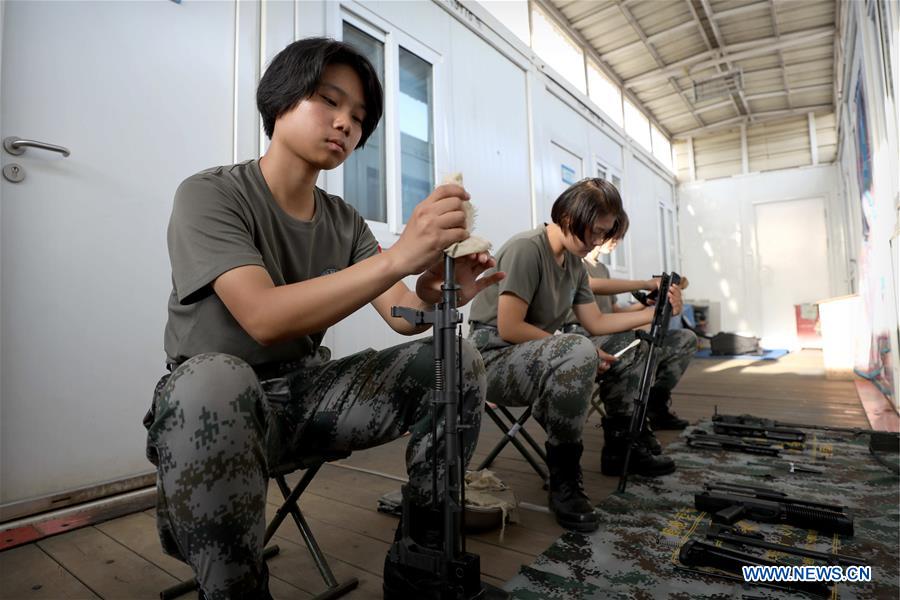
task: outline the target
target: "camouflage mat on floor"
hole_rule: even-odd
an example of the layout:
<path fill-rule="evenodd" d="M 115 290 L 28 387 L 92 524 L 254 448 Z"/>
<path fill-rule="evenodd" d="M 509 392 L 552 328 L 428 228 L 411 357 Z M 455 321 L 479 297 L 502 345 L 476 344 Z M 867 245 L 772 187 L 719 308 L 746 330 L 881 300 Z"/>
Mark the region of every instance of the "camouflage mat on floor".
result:
<path fill-rule="evenodd" d="M 803 593 L 765 587 L 677 570 L 681 546 L 690 539 L 703 540 L 712 516 L 694 509 L 694 494 L 703 490 L 703 483 L 724 482 L 773 488 L 797 498 L 845 506 L 854 517 L 854 536 L 822 535 L 813 530 L 742 520 L 736 525 L 763 534 L 766 541 L 862 558 L 863 563 L 872 567 L 872 581 L 867 583 L 841 583 L 831 586 L 830 598 L 853 599 L 900 598 L 900 569 L 898 563 L 900 528 L 900 478 L 869 453 L 869 436 L 805 429 L 807 442 L 790 444 L 778 458 L 688 447 L 684 434 L 665 451 L 679 465 L 676 473 L 655 479 L 632 477 L 624 494 L 614 493 L 598 506 L 602 525 L 594 534 L 567 533 L 526 568 L 504 586 L 517 599 L 627 598 L 631 599 L 672 598 L 770 599 L 814 597 Z M 800 557 L 751 548 L 740 549 L 788 566 L 822 564 Z M 789 462 L 808 464 L 824 473 L 790 473 Z M 696 427 L 711 433 L 713 425 L 707 420 Z M 898 454 L 888 455 L 896 463 Z"/>

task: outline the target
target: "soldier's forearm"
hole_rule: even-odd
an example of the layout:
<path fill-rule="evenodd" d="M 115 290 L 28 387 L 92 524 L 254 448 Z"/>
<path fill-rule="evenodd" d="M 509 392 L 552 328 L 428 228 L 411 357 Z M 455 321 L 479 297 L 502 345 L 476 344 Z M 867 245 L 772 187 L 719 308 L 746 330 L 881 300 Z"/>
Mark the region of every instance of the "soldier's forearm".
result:
<path fill-rule="evenodd" d="M 507 323 L 498 318 L 498 332 L 501 338 L 508 342 L 513 344 L 542 339 L 551 335 L 545 331 L 524 321 L 520 321 L 516 323 Z"/>
<path fill-rule="evenodd" d="M 651 309 L 643 309 L 638 312 L 624 312 L 609 314 L 605 314 L 599 319 L 586 323 L 582 323 L 589 332 L 593 335 L 606 335 L 628 331 L 647 324 L 651 322 L 653 313 Z"/>
<path fill-rule="evenodd" d="M 589 284 L 593 293 L 603 295 L 609 295 L 646 289 L 652 289 L 653 286 L 648 285 L 650 282 L 643 280 L 609 279 L 603 278 L 596 278 L 590 277 Z"/>

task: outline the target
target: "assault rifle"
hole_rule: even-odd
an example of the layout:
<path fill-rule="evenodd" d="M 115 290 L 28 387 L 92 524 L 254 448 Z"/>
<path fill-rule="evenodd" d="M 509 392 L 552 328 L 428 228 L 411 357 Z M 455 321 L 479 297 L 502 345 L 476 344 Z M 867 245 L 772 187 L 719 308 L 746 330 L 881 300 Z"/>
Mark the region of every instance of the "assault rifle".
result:
<path fill-rule="evenodd" d="M 846 566 L 866 566 L 868 562 L 860 558 L 838 554 L 834 554 L 769 542 L 764 539 L 761 533 L 747 532 L 731 526 L 711 523 L 706 533 L 706 537 L 710 540 L 724 542 L 740 546 L 752 547 L 814 559 L 831 566 L 837 565 Z"/>
<path fill-rule="evenodd" d="M 686 437 L 687 445 L 691 447 L 706 449 L 733 451 L 768 456 L 779 457 L 781 449 L 775 445 L 769 444 L 762 441 L 746 441 L 727 436 L 710 434 L 702 430 L 696 430 L 689 433 Z"/>
<path fill-rule="evenodd" d="M 790 497 L 782 492 L 768 488 L 718 482 L 705 484 L 705 491 L 695 495 L 695 507 L 699 510 L 712 513 L 713 522 L 731 525 L 744 518 L 767 523 L 782 523 L 796 527 L 813 529 L 826 534 L 836 533 L 849 536 L 853 536 L 853 520 L 844 507 L 814 502 Z"/>
<path fill-rule="evenodd" d="M 433 550 L 416 543 L 411 536 L 409 498 L 403 494 L 403 517 L 401 529 L 401 539 L 389 549 L 388 560 L 440 576 L 442 583 L 441 600 L 506 599 L 509 594 L 480 580 L 480 556 L 466 551 L 466 539 L 464 529 L 465 488 L 463 451 L 461 437 L 464 430 L 472 427 L 471 423 L 460 423 L 459 416 L 462 392 L 461 333 L 458 327 L 463 318 L 457 308 L 457 295 L 459 288 L 456 284 L 454 272 L 454 258 L 444 255 L 444 282 L 442 286 L 442 300 L 427 312 L 404 307 L 392 307 L 392 317 L 401 317 L 414 325 L 432 324 L 435 374 L 431 405 L 432 440 L 437 441 L 438 415 L 442 411 L 444 420 L 444 454 L 443 491 L 439 494 L 437 488 L 438 473 L 437 452 L 432 452 L 432 503 L 443 509 L 443 546 L 441 551 Z"/>
<path fill-rule="evenodd" d="M 746 414 L 742 415 L 731 415 L 719 414 L 716 405 L 712 419 L 714 424 L 751 426 L 765 429 L 794 428 L 815 429 L 830 432 L 847 433 L 856 435 L 878 433 L 873 430 L 861 428 L 849 428 L 828 426 L 785 422 L 755 416 Z"/>
<path fill-rule="evenodd" d="M 663 343 L 671 317 L 672 309 L 668 296 L 670 285 L 680 285 L 681 277 L 677 272 L 660 274 L 659 292 L 649 333 L 641 330 L 636 331 L 638 338 L 645 340 L 649 343 L 649 349 L 641 381 L 639 394 L 635 398 L 622 474 L 619 481 L 618 490 L 621 494 L 626 489 L 630 460 L 633 448 L 639 443 L 645 420 L 650 389 L 654 380 L 658 359 L 659 350 Z"/>
<path fill-rule="evenodd" d="M 686 542 L 682 547 L 679 554 L 679 559 L 681 563 L 690 567 L 710 567 L 737 574 L 742 576 L 742 567 L 749 566 L 778 566 L 775 562 L 761 557 L 722 546 L 718 546 L 693 539 Z M 797 582 L 785 581 L 768 587 L 774 587 L 786 589 L 793 591 L 801 591 L 824 597 L 830 597 L 832 588 L 824 582 Z M 691 570 L 693 572 L 706 575 L 716 575 L 705 571 Z"/>
<path fill-rule="evenodd" d="M 731 436 L 762 438 L 775 441 L 788 442 L 805 442 L 806 438 L 806 434 L 798 429 L 794 429 L 774 426 L 749 425 L 737 423 L 719 422 L 713 422 L 714 433 Z"/>

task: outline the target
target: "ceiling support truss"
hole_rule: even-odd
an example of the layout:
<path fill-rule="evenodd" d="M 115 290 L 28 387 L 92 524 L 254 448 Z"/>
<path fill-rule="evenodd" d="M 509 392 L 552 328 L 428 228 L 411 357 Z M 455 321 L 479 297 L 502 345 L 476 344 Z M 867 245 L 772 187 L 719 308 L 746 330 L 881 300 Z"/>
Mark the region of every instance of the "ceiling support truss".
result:
<path fill-rule="evenodd" d="M 663 69 L 667 66 L 658 52 L 630 10 L 622 3 L 618 4 L 619 10 L 645 45 L 648 51 L 654 59 L 659 67 Z M 668 81 L 683 101 L 696 122 L 703 128 L 706 124 L 696 111 L 693 104 L 681 88 L 674 76 L 669 76 Z"/>

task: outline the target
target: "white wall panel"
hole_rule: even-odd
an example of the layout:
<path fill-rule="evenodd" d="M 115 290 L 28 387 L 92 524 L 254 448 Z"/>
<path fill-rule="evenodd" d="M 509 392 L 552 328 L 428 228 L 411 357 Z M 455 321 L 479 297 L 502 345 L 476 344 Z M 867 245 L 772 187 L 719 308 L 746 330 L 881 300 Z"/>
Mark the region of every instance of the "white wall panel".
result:
<path fill-rule="evenodd" d="M 746 131 L 749 166 L 749 172 L 761 172 L 808 166 L 812 164 L 807 114 L 802 114 L 780 120 L 746 125 Z M 693 141 L 696 172 L 696 179 L 714 179 L 742 174 L 741 140 L 740 129 L 735 129 L 694 136 Z M 835 118 L 833 113 L 818 113 L 816 117 L 818 164 L 834 163 L 836 150 Z M 674 144 L 678 181 L 683 182 L 690 180 L 687 141 L 682 140 Z M 752 105 L 756 112 L 768 108 L 760 101 L 754 101 Z M 783 98 L 772 100 L 777 103 L 784 102 Z M 772 104 L 771 108 L 786 108 Z M 705 113 L 708 119 L 713 113 Z"/>
<path fill-rule="evenodd" d="M 748 128 L 747 139 L 750 172 L 758 172 L 785 169 L 792 167 L 810 165 L 812 161 L 809 140 L 808 120 L 806 114 L 786 120 L 760 124 Z"/>
<path fill-rule="evenodd" d="M 834 113 L 829 113 L 815 116 L 817 148 L 818 148 L 818 160 L 820 164 L 825 163 L 831 163 L 835 161 L 837 145 L 837 133 L 835 125 L 835 117 Z"/>
<path fill-rule="evenodd" d="M 66 3 L 4 2 L 2 84 L 3 135 L 17 135 L 70 147 L 70 157 L 30 151 L 16 159 L 29 173 L 21 185 L 2 181 L 2 285 L 0 391 L 0 503 L 57 495 L 85 486 L 99 485 L 153 472 L 142 450 L 145 431 L 140 422 L 149 405 L 154 386 L 165 368 L 162 338 L 172 277 L 166 254 L 166 230 L 175 189 L 184 178 L 202 169 L 231 162 L 235 154 L 252 153 L 253 132 L 238 115 L 246 114 L 255 90 L 253 63 L 258 51 L 258 3 Z"/>
<path fill-rule="evenodd" d="M 594 158 L 601 161 L 615 171 L 621 172 L 624 167 L 623 154 L 621 144 L 608 135 L 599 130 L 591 126 L 588 130 L 590 145 Z"/>
<path fill-rule="evenodd" d="M 676 174 L 678 181 L 688 181 L 692 180 L 691 171 L 693 167 L 690 163 L 692 156 L 690 147 L 691 141 L 685 140 L 681 140 L 673 143 L 673 151 L 675 162 Z"/>
<path fill-rule="evenodd" d="M 683 272 L 692 280 L 687 297 L 720 302 L 723 330 L 759 334 L 762 330 L 762 311 L 765 304 L 758 286 L 759 250 L 756 246 L 754 223 L 754 203 L 767 201 L 824 198 L 828 236 L 828 263 L 829 279 L 826 293 L 831 296 L 848 293 L 844 249 L 840 241 L 843 216 L 840 210 L 840 197 L 836 185 L 836 167 L 832 165 L 818 166 L 681 184 L 677 188 Z M 804 236 L 802 224 L 797 223 L 796 236 Z"/>
<path fill-rule="evenodd" d="M 660 201 L 671 203 L 671 190 L 666 194 L 660 184 L 659 176 L 643 162 L 629 153 L 626 158 L 626 170 L 624 182 L 624 193 L 628 200 L 628 211 L 630 222 L 630 227 L 625 239 L 629 252 L 629 261 L 630 275 L 639 279 L 644 279 L 660 272 L 662 267 L 661 256 L 662 242 L 659 236 L 659 222 L 658 209 Z"/>
<path fill-rule="evenodd" d="M 848 2 L 841 48 L 845 57 L 839 114 L 842 120 L 838 162 L 841 188 L 846 196 L 844 208 L 849 226 L 848 245 L 852 262 L 854 290 L 861 296 L 865 318 L 856 328 L 857 366 L 865 371 L 882 372 L 881 388 L 893 395 L 892 401 L 896 409 L 900 404 L 900 299 L 890 292 L 898 287 L 893 270 L 890 242 L 897 244 L 900 227 L 900 180 L 897 175 L 898 140 L 898 102 L 900 98 L 900 64 L 896 59 L 900 42 L 898 35 L 898 8 L 896 3 L 872 3 Z M 858 169 L 860 162 L 859 107 L 857 100 L 857 89 L 862 89 L 868 130 L 871 182 L 869 190 L 862 190 Z M 893 370 L 893 390 L 889 390 L 885 375 Z M 888 346 L 890 351 L 880 355 L 876 343 Z M 877 19 L 886 19 L 880 32 Z"/>
<path fill-rule="evenodd" d="M 741 172 L 741 143 L 739 130 L 733 130 L 694 138 L 694 151 L 696 174 L 697 179 L 713 179 L 729 176 Z"/>
<path fill-rule="evenodd" d="M 541 177 L 541 185 L 538 189 L 536 204 L 537 208 L 534 223 L 549 222 L 552 204 L 565 187 L 561 179 L 561 165 L 557 155 L 553 150 L 554 145 L 572 154 L 579 160 L 580 164 L 577 170 L 579 176 L 588 171 L 591 160 L 590 141 L 588 134 L 589 123 L 543 85 L 538 85 L 535 90 L 534 129 L 534 152 L 537 169 Z"/>

